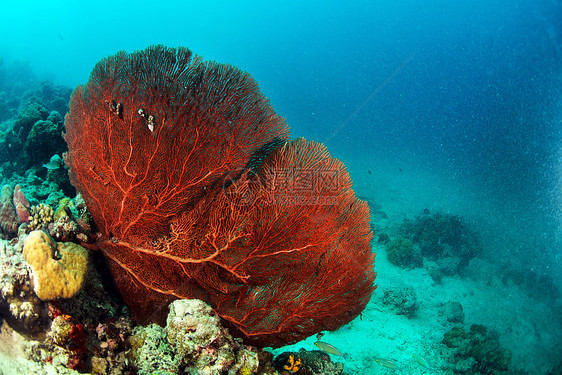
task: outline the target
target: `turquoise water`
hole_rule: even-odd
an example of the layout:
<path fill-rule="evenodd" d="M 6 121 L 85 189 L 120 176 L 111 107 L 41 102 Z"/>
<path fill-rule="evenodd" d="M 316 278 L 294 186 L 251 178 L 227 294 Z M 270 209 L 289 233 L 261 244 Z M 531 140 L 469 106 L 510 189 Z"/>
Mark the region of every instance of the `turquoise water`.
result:
<path fill-rule="evenodd" d="M 0 90 L 2 131 L 7 130 L 24 102 L 26 90 L 39 88 L 43 80 L 68 89 L 59 94 L 67 98 L 71 89 L 86 82 L 96 62 L 121 50 L 132 52 L 154 44 L 187 47 L 205 59 L 233 65 L 251 74 L 278 114 L 284 117 L 291 128 L 291 137 L 305 137 L 325 144 L 332 155 L 344 162 L 354 182 L 354 191 L 371 206 L 377 289 L 361 318 L 323 338 L 350 355 L 343 362 L 348 373 L 367 374 L 397 371 L 380 365 L 375 359 L 393 359 L 404 373 L 428 373 L 411 358 L 413 354 L 426 358 L 432 367 L 445 372 L 455 360 L 443 347 L 443 336 L 455 325 L 444 317 L 443 308 L 452 301 L 462 304 L 466 331 L 473 324 L 482 324 L 498 333 L 501 346 L 512 351 L 510 370 L 522 369 L 531 374 L 545 374 L 562 361 L 562 323 L 560 318 L 562 273 L 562 5 L 558 1 L 458 2 L 438 1 L 405 1 L 389 2 L 358 1 L 348 4 L 332 1 L 215 3 L 205 4 L 189 1 L 100 3 L 5 1 L 0 4 Z M 437 283 L 431 271 L 443 265 L 426 255 L 419 266 L 400 267 L 388 261 L 386 244 L 378 241 L 381 232 L 397 238 L 404 220 L 414 220 L 426 210 L 431 215 L 457 215 L 480 237 L 481 249 L 460 272 L 446 275 Z M 399 315 L 383 298 L 394 289 L 413 288 L 419 306 L 414 316 Z M 64 112 L 64 104 L 50 102 L 48 111 Z M 313 350 L 315 337 L 295 346 Z M 5 183 L 10 183 L 7 167 L 3 169 Z M 48 158 L 37 161 L 38 165 L 48 163 Z"/>

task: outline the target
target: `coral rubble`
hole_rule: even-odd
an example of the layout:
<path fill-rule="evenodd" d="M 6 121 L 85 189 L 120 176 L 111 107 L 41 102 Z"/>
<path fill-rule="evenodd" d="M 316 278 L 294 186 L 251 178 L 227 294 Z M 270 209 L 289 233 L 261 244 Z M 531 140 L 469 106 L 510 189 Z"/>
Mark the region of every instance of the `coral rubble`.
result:
<path fill-rule="evenodd" d="M 414 317 L 419 307 L 415 293 L 412 287 L 393 287 L 385 289 L 382 301 L 383 305 L 389 306 L 396 314 L 405 316 L 409 318 Z"/>

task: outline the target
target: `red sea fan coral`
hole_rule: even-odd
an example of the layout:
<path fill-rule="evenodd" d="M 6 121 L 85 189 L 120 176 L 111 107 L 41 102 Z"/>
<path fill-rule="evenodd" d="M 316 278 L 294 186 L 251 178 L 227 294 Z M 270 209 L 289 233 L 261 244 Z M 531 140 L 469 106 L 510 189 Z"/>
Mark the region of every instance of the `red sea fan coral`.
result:
<path fill-rule="evenodd" d="M 185 48 L 172 49 L 158 46 L 129 55 L 123 52 L 101 61 L 95 68 L 86 87 L 79 87 L 72 95 L 69 115 L 66 120 L 66 140 L 70 149 L 64 159 L 71 168 L 70 175 L 72 182 L 82 194 L 94 219 L 104 236 L 117 239 L 134 238 L 141 242 L 167 234 L 169 221 L 192 204 L 219 180 L 227 172 L 244 166 L 254 150 L 277 137 L 286 138 L 289 131 L 283 120 L 276 115 L 250 76 L 228 66 L 202 61 Z"/>
<path fill-rule="evenodd" d="M 185 48 L 176 49 L 156 46 L 131 54 L 120 53 L 98 63 L 85 87 L 78 87 L 73 94 L 66 123 L 69 151 L 65 156 L 72 182 L 81 193 L 102 235 L 96 245 L 106 256 L 117 284 L 135 317 L 143 322 L 164 320 L 168 302 L 178 298 L 198 298 L 208 302 L 231 327 L 257 345 L 278 346 L 294 342 L 321 330 L 337 328 L 359 314 L 370 299 L 374 278 L 368 205 L 354 196 L 349 177 L 342 164 L 330 156 L 322 145 L 300 139 L 288 142 L 288 129 L 283 120 L 277 116 L 250 76 L 231 66 L 202 61 Z"/>

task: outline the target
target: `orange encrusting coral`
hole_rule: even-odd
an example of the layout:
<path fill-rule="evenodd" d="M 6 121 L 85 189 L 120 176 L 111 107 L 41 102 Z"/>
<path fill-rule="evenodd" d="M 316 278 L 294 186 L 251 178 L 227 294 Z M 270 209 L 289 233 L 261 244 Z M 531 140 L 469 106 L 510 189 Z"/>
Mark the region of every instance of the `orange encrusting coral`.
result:
<path fill-rule="evenodd" d="M 230 66 L 201 61 L 184 48 L 174 49 L 156 46 L 129 55 L 122 53 L 101 61 L 94 70 L 86 87 L 75 90 L 66 123 L 69 152 L 65 157 L 73 183 L 82 194 L 103 237 L 96 244 L 106 256 L 117 284 L 135 317 L 143 322 L 160 321 L 166 316 L 168 302 L 178 298 L 198 298 L 208 302 L 229 325 L 251 343 L 263 346 L 279 346 L 297 341 L 321 330 L 333 330 L 357 316 L 367 303 L 374 288 L 373 255 L 370 248 L 369 208 L 351 191 L 351 181 L 342 163 L 330 156 L 323 145 L 301 139 L 287 141 L 288 129 L 283 120 L 277 116 L 250 76 Z"/>

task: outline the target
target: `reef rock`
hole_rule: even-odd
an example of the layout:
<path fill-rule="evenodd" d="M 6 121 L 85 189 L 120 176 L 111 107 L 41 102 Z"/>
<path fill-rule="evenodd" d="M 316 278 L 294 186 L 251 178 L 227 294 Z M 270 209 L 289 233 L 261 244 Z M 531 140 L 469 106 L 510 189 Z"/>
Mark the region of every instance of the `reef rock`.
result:
<path fill-rule="evenodd" d="M 481 252 L 481 245 L 479 236 L 467 225 L 462 217 L 448 214 L 445 215 L 437 213 L 430 216 L 428 212 L 416 217 L 414 221 L 406 220 L 400 226 L 399 231 L 402 236 L 411 240 L 415 247 L 420 249 L 422 255 L 425 259 L 436 262 L 442 274 L 448 276 L 456 274 L 464 270 L 470 260 Z"/>
<path fill-rule="evenodd" d="M 9 238 L 14 237 L 17 233 L 18 227 L 20 223 L 15 207 L 13 203 L 13 197 L 14 193 L 12 189 L 9 185 L 4 185 L 1 192 L 0 197 L 0 232 Z"/>
<path fill-rule="evenodd" d="M 511 352 L 507 349 L 501 347 L 499 341 L 499 337 L 497 333 L 489 330 L 484 325 L 473 324 L 468 332 L 465 329 L 461 324 L 454 327 L 444 335 L 443 342 L 449 349 L 449 369 L 456 374 L 500 374 L 507 373 L 511 362 Z"/>
<path fill-rule="evenodd" d="M 456 323 L 462 323 L 464 320 L 464 311 L 462 305 L 458 302 L 451 301 L 444 305 L 443 306 L 440 311 L 440 315 L 445 318 L 447 322 Z"/>
<path fill-rule="evenodd" d="M 415 293 L 412 287 L 411 286 L 407 287 L 403 287 L 387 288 L 384 292 L 382 301 L 384 305 L 388 306 L 398 315 L 404 315 L 409 318 L 414 317 L 419 307 Z"/>
<path fill-rule="evenodd" d="M 239 341 L 235 341 L 220 323 L 220 319 L 213 311 L 210 306 L 199 300 L 191 299 L 189 300 L 176 300 L 170 306 L 170 310 L 167 320 L 166 332 L 169 343 L 183 362 L 193 370 L 186 372 L 192 374 L 212 374 L 227 370 L 229 374 L 235 374 L 244 367 L 252 373 L 256 371 L 259 363 L 257 353 L 247 350 Z"/>
<path fill-rule="evenodd" d="M 177 373 L 198 375 L 227 374 L 252 374 L 257 372 L 259 364 L 258 353 L 250 347 L 244 346 L 239 339 L 233 339 L 228 330 L 221 325 L 220 319 L 206 303 L 196 299 L 176 300 L 170 304 L 166 327 L 162 328 L 152 323 L 147 328 L 138 327 L 133 334 L 134 357 L 139 374 L 149 374 L 158 369 L 164 374 L 172 374 Z"/>
<path fill-rule="evenodd" d="M 48 320 L 45 305 L 34 293 L 28 269 L 21 253 L 21 245 L 17 244 L 15 246 L 3 240 L 0 244 L 0 291 L 0 314 L 9 325 L 18 332 L 28 337 L 35 338 L 41 335 L 48 325 Z"/>

